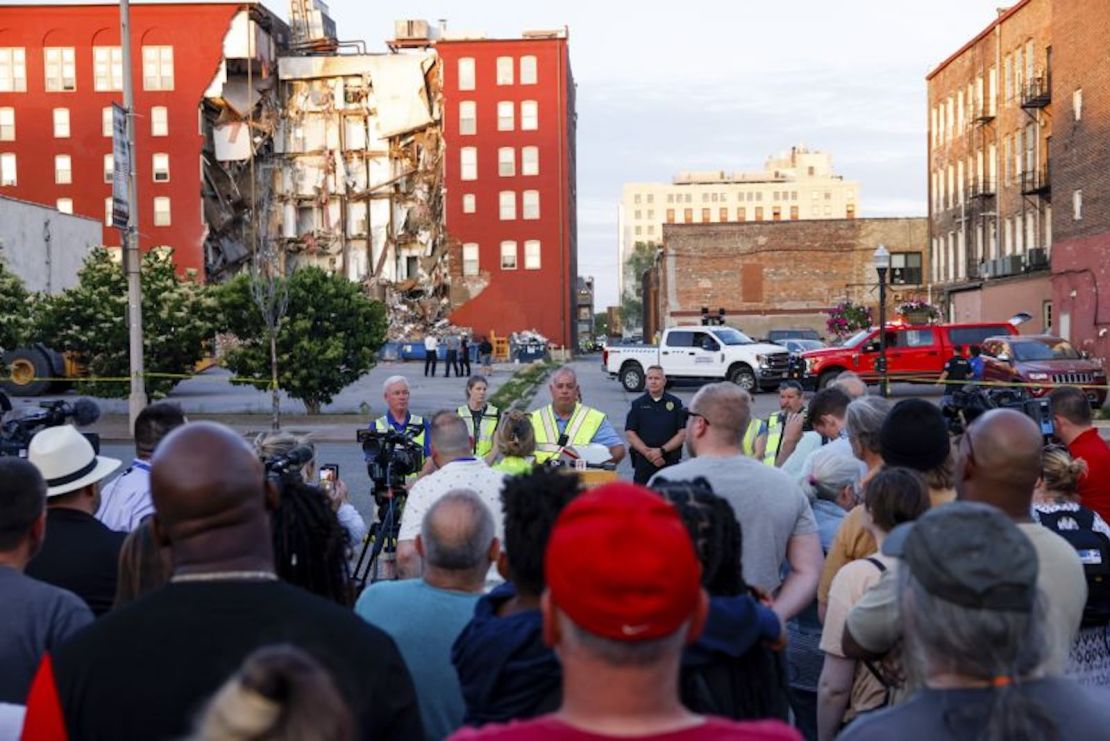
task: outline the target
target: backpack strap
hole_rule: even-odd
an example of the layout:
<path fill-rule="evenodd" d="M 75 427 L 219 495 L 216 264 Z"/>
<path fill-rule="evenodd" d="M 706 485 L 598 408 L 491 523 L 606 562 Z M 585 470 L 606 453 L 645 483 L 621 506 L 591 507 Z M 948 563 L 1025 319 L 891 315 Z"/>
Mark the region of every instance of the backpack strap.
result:
<path fill-rule="evenodd" d="M 865 561 L 866 560 L 874 565 L 881 573 L 887 571 L 887 566 L 881 562 L 878 558 L 872 557 L 866 557 Z"/>
<path fill-rule="evenodd" d="M 863 658 L 862 663 L 868 671 L 880 684 L 884 690 L 884 696 L 882 704 L 878 707 L 885 707 L 891 704 L 893 686 L 878 669 L 874 662 Z M 887 569 L 886 565 L 880 560 L 874 557 L 867 557 L 866 560 L 877 568 L 880 573 L 885 573 Z"/>

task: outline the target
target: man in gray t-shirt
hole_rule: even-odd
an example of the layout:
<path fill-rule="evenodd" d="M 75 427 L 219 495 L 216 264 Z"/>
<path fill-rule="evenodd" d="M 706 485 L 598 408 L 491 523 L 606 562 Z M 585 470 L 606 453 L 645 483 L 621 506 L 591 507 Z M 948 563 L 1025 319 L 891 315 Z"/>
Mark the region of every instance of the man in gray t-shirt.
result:
<path fill-rule="evenodd" d="M 686 431 L 686 446 L 694 458 L 661 471 L 651 479 L 686 480 L 704 476 L 716 493 L 730 503 L 741 526 L 743 575 L 747 583 L 773 594 L 775 612 L 785 621 L 802 611 L 814 598 L 823 558 L 815 519 L 807 499 L 796 482 L 782 472 L 743 455 L 740 442 L 751 417 L 751 400 L 747 392 L 730 383 L 704 385 L 690 403 Z M 785 561 L 791 569 L 784 580 L 780 576 Z"/>
<path fill-rule="evenodd" d="M 0 458 L 0 606 L 0 703 L 25 704 L 28 690 L 43 654 L 58 647 L 77 631 L 93 621 L 93 615 L 82 599 L 72 593 L 26 576 L 22 571 L 42 545 L 46 527 L 45 508 L 47 485 L 38 469 L 26 460 L 15 458 Z"/>

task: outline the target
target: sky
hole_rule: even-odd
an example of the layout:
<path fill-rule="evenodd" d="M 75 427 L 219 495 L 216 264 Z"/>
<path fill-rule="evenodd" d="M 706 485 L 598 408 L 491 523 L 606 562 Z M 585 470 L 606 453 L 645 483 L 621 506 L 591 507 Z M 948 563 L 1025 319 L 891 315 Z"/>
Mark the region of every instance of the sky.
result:
<path fill-rule="evenodd" d="M 595 276 L 597 309 L 617 303 L 617 211 L 623 183 L 668 180 L 680 170 L 759 170 L 767 156 L 800 144 L 831 153 L 835 172 L 860 183 L 860 216 L 921 216 L 926 214 L 926 74 L 990 23 L 1003 0 L 746 0 L 686 2 L 475 0 L 327 0 L 341 39 L 363 39 L 371 51 L 382 51 L 397 19 L 447 20 L 449 31 L 482 33 L 488 37 L 518 37 L 523 30 L 569 27 L 571 65 L 578 89 L 578 274 Z M 284 14 L 283 0 L 270 0 L 267 5 Z"/>

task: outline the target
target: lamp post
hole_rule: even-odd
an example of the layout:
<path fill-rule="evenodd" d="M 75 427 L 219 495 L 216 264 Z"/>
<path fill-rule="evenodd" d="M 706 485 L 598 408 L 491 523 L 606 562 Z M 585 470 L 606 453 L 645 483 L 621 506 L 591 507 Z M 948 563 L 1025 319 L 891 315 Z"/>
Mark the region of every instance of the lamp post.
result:
<path fill-rule="evenodd" d="M 890 265 L 890 254 L 884 245 L 880 244 L 873 254 L 873 262 L 878 276 L 879 288 L 879 322 L 880 352 L 876 368 L 880 376 L 880 394 L 884 397 L 888 397 L 889 393 L 887 364 L 885 324 L 886 320 L 886 290 L 887 276 Z"/>

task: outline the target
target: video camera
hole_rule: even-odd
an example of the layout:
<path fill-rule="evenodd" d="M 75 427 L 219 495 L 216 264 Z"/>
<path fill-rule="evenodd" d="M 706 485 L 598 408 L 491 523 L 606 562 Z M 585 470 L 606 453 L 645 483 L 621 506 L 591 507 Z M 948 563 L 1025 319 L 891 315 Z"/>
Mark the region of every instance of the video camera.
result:
<path fill-rule="evenodd" d="M 375 429 L 358 430 L 357 441 L 361 444 L 366 462 L 368 474 L 373 484 L 373 494 L 380 507 L 383 500 L 391 496 L 403 496 L 407 494 L 405 478 L 420 471 L 424 463 L 424 446 L 414 439 L 424 430 L 421 425 L 408 425 L 402 432 L 391 428 L 383 432 Z"/>
<path fill-rule="evenodd" d="M 86 398 L 80 398 L 72 403 L 64 401 L 43 402 L 39 404 L 40 411 L 28 413 L 14 419 L 4 421 L 0 427 L 0 456 L 26 457 L 28 447 L 33 436 L 44 428 L 67 424 L 71 419 L 74 425 L 81 427 L 92 424 L 99 419 L 100 410 L 96 403 Z M 99 452 L 99 435 L 92 433 L 83 433 L 98 454 Z M 0 409 L 5 413 L 12 411 L 12 407 L 6 396 L 0 391 Z"/>
<path fill-rule="evenodd" d="M 983 414 L 993 409 L 1013 409 L 1030 417 L 1037 425 L 1045 441 L 1050 442 L 1055 436 L 1054 422 L 1049 399 L 1032 397 L 1024 388 L 1004 387 L 985 387 L 969 384 L 947 396 L 941 410 L 948 422 L 948 427 L 951 434 L 962 434 L 973 421 Z"/>

